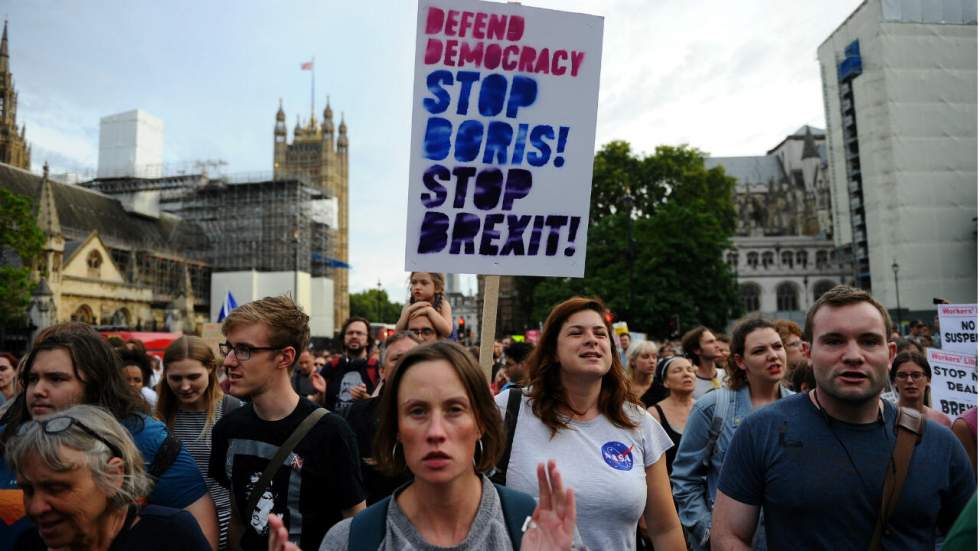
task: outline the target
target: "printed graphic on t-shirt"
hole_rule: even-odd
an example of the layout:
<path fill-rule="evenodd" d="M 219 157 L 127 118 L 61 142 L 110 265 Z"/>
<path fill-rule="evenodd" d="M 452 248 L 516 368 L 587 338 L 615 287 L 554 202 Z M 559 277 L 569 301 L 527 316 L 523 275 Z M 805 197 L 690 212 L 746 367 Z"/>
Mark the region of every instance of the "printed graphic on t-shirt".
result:
<path fill-rule="evenodd" d="M 602 457 L 609 466 L 617 470 L 628 471 L 632 469 L 634 462 L 632 451 L 633 447 L 629 446 L 617 441 L 611 441 L 604 444 L 601 448 Z"/>
<path fill-rule="evenodd" d="M 262 492 L 257 502 L 255 509 L 251 512 L 250 525 L 256 532 L 263 535 L 267 534 L 268 515 L 272 512 L 275 502 L 275 497 L 271 488 L 267 488 L 257 490 Z M 261 472 L 255 471 L 249 478 L 249 483 L 246 487 L 248 492 L 247 496 L 251 497 L 252 493 L 257 491 L 255 487 L 261 477 Z"/>
<path fill-rule="evenodd" d="M 349 371 L 343 375 L 340 384 L 340 388 L 335 406 L 336 412 L 342 412 L 349 408 L 353 400 L 352 389 L 364 383 L 360 373 L 356 371 Z"/>
<path fill-rule="evenodd" d="M 226 468 L 230 467 L 229 477 L 240 510 L 244 509 L 253 491 L 262 491 L 255 508 L 247 513 L 249 527 L 260 537 L 268 536 L 268 514 L 273 513 L 283 516 L 291 540 L 300 536 L 302 525 L 302 515 L 299 508 L 302 460 L 294 452 L 286 457 L 282 468 L 278 470 L 266 488 L 254 488 L 268 463 L 279 447 L 263 442 L 241 439 L 232 439 L 229 444 Z"/>

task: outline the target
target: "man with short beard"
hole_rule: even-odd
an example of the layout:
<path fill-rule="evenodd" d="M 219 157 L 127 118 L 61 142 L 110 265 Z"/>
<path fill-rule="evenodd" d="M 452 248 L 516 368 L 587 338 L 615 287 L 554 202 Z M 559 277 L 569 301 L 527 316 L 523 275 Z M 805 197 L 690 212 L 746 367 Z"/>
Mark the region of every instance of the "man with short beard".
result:
<path fill-rule="evenodd" d="M 327 409 L 343 413 L 355 400 L 369 397 L 379 379 L 378 364 L 377 360 L 368 358 L 373 343 L 370 336 L 370 321 L 361 317 L 351 317 L 343 324 L 341 333 L 343 337 L 344 355 L 326 365 L 320 372 L 321 380 L 313 379 L 313 384 L 317 391 L 323 395 L 322 403 Z"/>
<path fill-rule="evenodd" d="M 887 310 L 865 291 L 840 285 L 821 296 L 808 311 L 803 335 L 804 353 L 811 363 L 816 383 L 815 390 L 781 399 L 743 420 L 729 446 L 717 491 L 710 539 L 715 549 L 737 550 L 750 548 L 760 510 L 764 511 L 767 546 L 772 549 L 868 550 L 878 522 L 882 522 L 881 549 L 935 549 L 937 529 L 945 534 L 977 489 L 966 451 L 948 429 L 926 419 L 908 464 L 908 474 L 891 516 L 880 520 L 884 482 L 888 469 L 896 469 L 892 457 L 897 438 L 895 405 L 879 399 L 896 347 L 886 339 L 893 328 Z"/>

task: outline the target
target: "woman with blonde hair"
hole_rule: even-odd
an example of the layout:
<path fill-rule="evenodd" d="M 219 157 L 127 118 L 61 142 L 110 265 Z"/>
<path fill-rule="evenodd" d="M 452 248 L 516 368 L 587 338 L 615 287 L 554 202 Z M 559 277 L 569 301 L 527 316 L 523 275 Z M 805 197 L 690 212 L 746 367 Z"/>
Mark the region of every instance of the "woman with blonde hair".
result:
<path fill-rule="evenodd" d="M 644 340 L 635 342 L 629 347 L 626 353 L 628 363 L 627 370 L 629 375 L 630 389 L 634 396 L 648 408 L 663 399 L 668 393 L 663 386 L 663 381 L 655 379 L 658 360 L 658 346 L 651 341 Z"/>
<path fill-rule="evenodd" d="M 211 431 L 216 422 L 223 416 L 241 405 L 238 399 L 223 393 L 218 382 L 217 371 L 218 362 L 210 346 L 201 338 L 194 336 L 183 336 L 173 342 L 164 352 L 164 364 L 155 416 L 163 421 L 188 451 L 203 474 L 207 474 L 211 450 Z M 219 524 L 219 549 L 226 549 L 228 541 L 228 529 L 230 517 L 230 500 L 228 491 L 209 476 L 205 476 L 205 481 L 217 511 Z"/>

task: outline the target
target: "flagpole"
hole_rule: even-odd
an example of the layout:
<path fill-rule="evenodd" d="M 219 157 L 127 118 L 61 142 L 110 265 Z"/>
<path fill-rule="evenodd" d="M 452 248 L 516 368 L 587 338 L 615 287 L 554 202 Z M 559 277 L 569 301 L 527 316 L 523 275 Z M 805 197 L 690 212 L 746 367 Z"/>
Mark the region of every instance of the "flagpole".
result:
<path fill-rule="evenodd" d="M 313 55 L 311 65 L 312 63 L 311 78 L 311 120 L 315 120 L 315 69 L 316 71 L 315 62 L 315 57 Z"/>

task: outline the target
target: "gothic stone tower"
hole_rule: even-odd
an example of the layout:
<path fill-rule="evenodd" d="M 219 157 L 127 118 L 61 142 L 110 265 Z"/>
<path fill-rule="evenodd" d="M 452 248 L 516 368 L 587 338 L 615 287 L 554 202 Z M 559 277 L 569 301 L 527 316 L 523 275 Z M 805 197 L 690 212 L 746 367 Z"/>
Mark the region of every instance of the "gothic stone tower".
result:
<path fill-rule="evenodd" d="M 13 78 L 10 69 L 7 23 L 5 20 L 0 48 L 0 161 L 25 170 L 30 170 L 30 149 L 27 145 L 26 138 L 26 126 L 22 126 L 18 131 L 16 116 L 17 102 L 17 93 L 14 88 Z"/>
<path fill-rule="evenodd" d="M 328 100 L 319 127 L 313 113 L 304 126 L 298 118 L 293 134 L 293 143 L 288 143 L 285 117 L 281 99 L 274 130 L 274 179 L 297 177 L 306 181 L 324 192 L 327 197 L 336 198 L 338 210 L 336 228 L 331 234 L 331 251 L 320 251 L 345 265 L 349 264 L 348 247 L 348 146 L 347 127 L 342 115 L 335 141 L 334 132 L 333 113 Z M 348 267 L 338 267 L 328 270 L 334 284 L 334 327 L 339 328 L 349 315 Z"/>

